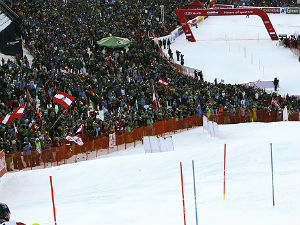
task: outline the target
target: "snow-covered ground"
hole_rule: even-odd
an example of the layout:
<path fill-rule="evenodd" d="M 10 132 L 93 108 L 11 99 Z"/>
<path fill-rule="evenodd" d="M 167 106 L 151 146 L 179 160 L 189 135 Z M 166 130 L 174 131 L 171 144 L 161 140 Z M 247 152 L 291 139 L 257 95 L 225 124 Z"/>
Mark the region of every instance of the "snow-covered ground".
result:
<path fill-rule="evenodd" d="M 53 223 L 53 216 L 50 187 L 49 176 L 53 177 L 57 219 L 58 224 L 71 225 L 79 225 L 83 224 L 96 225 L 100 224 L 111 225 L 183 225 L 183 212 L 181 190 L 180 165 L 182 161 L 187 224 L 195 224 L 195 214 L 192 169 L 192 159 L 195 163 L 195 173 L 199 224 L 214 225 L 299 225 L 300 170 L 299 166 L 300 132 L 299 122 L 279 122 L 275 123 L 255 123 L 220 126 L 220 138 L 211 138 L 201 127 L 173 135 L 175 151 L 162 153 L 145 154 L 142 144 L 130 149 L 114 153 L 98 159 L 46 169 L 16 172 L 7 174 L 0 184 L 0 200 L 8 204 L 12 212 L 12 219 L 24 221 L 28 224 L 38 222 L 44 225 Z M 224 146 L 225 142 L 227 147 L 226 166 L 226 197 L 223 201 L 223 176 Z M 275 208 L 272 204 L 272 190 L 270 142 L 273 148 Z"/>
<path fill-rule="evenodd" d="M 189 67 L 195 68 L 203 71 L 204 79 L 213 82 L 216 77 L 219 82 L 222 78 L 225 83 L 246 83 L 259 80 L 264 81 L 273 81 L 276 76 L 279 80 L 279 84 L 280 88 L 279 93 L 283 94 L 300 95 L 300 65 L 297 57 L 289 49 L 279 46 L 279 42 L 271 40 L 260 17 L 254 15 L 247 18 L 244 16 L 220 16 L 210 17 L 202 22 L 198 27 L 192 27 L 192 31 L 197 41 L 192 43 L 185 40 L 185 35 L 181 35 L 175 42 L 170 45 L 176 59 L 175 51 L 179 50 L 184 56 L 185 65 Z M 300 15 L 268 14 L 277 34 L 287 34 L 288 36 L 296 32 L 300 33 Z"/>
<path fill-rule="evenodd" d="M 192 159 L 195 163 L 195 170 L 199 225 L 299 225 L 300 170 L 299 166 L 300 132 L 300 122 L 279 122 L 277 123 L 255 123 L 220 126 L 220 137 L 212 138 L 201 127 L 173 135 L 175 151 L 162 153 L 146 154 L 141 143 L 137 147 L 114 153 L 92 160 L 45 169 L 8 173 L 0 182 L 0 200 L 8 204 L 12 213 L 12 220 L 24 221 L 27 225 L 38 222 L 42 225 L 54 224 L 50 188 L 49 176 L 53 177 L 57 219 L 58 224 L 69 225 L 100 225 L 183 225 L 183 213 L 179 162 L 183 163 L 184 188 L 187 225 L 195 224 L 195 214 L 192 169 Z M 291 90 L 290 94 L 300 94 L 299 71 L 299 63 L 289 50 L 275 45 L 279 42 L 270 41 L 261 21 L 253 16 L 248 19 L 238 16 L 233 18 L 221 17 L 210 18 L 203 22 L 194 33 L 198 42 L 189 44 L 183 36 L 171 45 L 173 51 L 180 50 L 185 56 L 185 64 L 203 70 L 205 79 L 212 81 L 215 77 L 224 79 L 226 83 L 243 83 L 256 80 L 273 80 L 275 75 L 279 78 L 282 91 Z M 299 16 L 269 15 L 278 33 L 292 33 L 299 28 Z M 225 142 L 227 147 L 226 170 L 226 199 L 223 201 L 223 181 L 224 147 Z M 270 143 L 273 147 L 275 208 L 272 204 L 272 190 Z M 259 71 L 258 60 L 262 63 Z M 245 30 L 243 24 L 249 25 Z M 253 54 L 253 65 L 250 61 Z M 286 18 L 292 18 L 293 23 Z"/>

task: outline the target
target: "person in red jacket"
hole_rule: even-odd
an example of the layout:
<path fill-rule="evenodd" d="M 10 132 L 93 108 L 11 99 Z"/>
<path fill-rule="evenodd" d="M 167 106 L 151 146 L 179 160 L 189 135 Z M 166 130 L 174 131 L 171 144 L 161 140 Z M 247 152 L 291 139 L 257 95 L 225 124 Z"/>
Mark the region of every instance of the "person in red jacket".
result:
<path fill-rule="evenodd" d="M 18 222 L 10 221 L 10 211 L 8 207 L 5 203 L 0 202 L 0 225 L 25 225 L 24 223 Z"/>

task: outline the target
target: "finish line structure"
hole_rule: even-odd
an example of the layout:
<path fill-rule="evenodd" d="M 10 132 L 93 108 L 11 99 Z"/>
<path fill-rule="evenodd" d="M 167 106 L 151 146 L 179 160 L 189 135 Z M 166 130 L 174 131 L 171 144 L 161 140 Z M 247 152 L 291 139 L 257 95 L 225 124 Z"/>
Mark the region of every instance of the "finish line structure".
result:
<path fill-rule="evenodd" d="M 224 16 L 245 15 L 255 15 L 260 16 L 271 39 L 274 40 L 278 40 L 278 37 L 272 24 L 267 14 L 262 10 L 257 8 L 253 8 L 229 9 L 217 9 L 214 8 L 210 9 L 175 9 L 176 14 L 185 34 L 187 40 L 192 42 L 196 42 L 196 41 L 187 21 L 186 16 L 190 16 L 194 17 L 201 16 Z"/>

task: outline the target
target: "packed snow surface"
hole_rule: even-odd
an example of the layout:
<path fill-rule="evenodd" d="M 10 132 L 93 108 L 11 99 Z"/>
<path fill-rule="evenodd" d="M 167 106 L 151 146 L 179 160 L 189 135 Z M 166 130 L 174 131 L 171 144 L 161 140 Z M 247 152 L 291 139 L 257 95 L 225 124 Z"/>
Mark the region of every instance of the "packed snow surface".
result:
<path fill-rule="evenodd" d="M 183 213 L 180 172 L 180 163 L 182 161 L 187 224 L 195 224 L 195 212 L 192 167 L 192 159 L 195 164 L 195 174 L 199 224 L 212 225 L 299 225 L 299 191 L 300 187 L 299 176 L 300 122 L 278 122 L 276 123 L 255 123 L 220 126 L 220 137 L 213 138 L 201 127 L 173 135 L 174 145 L 174 151 L 161 153 L 145 154 L 142 144 L 130 149 L 113 153 L 97 159 L 46 169 L 8 173 L 0 185 L 0 199 L 8 204 L 12 213 L 12 219 L 22 221 L 31 224 L 37 221 L 41 224 L 54 224 L 49 176 L 52 176 L 54 189 L 57 218 L 58 224 L 71 225 L 92 224 L 119 225 L 183 225 Z M 226 144 L 226 195 L 224 201 L 223 196 L 224 144 Z M 272 201 L 271 146 L 272 142 L 274 173 L 274 186 L 275 208 Z"/>
<path fill-rule="evenodd" d="M 279 41 L 272 41 L 260 17 L 252 15 L 248 18 L 241 16 L 221 16 L 209 17 L 196 27 L 191 28 L 197 42 L 187 42 L 185 35 L 181 35 L 175 42 L 171 44 L 171 48 L 174 54 L 174 59 L 176 59 L 175 51 L 178 50 L 184 55 L 184 65 L 203 71 L 204 79 L 208 81 L 213 82 L 216 77 L 219 83 L 222 78 L 225 83 L 237 84 L 258 81 L 273 81 L 276 76 L 279 80 L 279 94 L 300 95 L 300 64 L 296 55 L 294 55 L 290 49 L 279 46 Z M 300 15 L 268 14 L 269 17 L 277 34 L 286 34 L 289 36 L 296 33 L 300 34 Z"/>

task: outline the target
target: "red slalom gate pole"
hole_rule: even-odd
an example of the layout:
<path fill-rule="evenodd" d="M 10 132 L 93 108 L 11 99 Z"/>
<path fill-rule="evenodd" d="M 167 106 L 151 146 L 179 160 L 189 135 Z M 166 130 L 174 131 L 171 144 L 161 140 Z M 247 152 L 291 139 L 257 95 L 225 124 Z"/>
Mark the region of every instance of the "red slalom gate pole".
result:
<path fill-rule="evenodd" d="M 223 190 L 223 198 L 225 201 L 225 175 L 226 161 L 226 144 L 224 144 L 224 175 Z"/>
<path fill-rule="evenodd" d="M 53 209 L 54 219 L 55 225 L 57 225 L 56 218 L 55 204 L 54 199 L 53 185 L 52 182 L 52 176 L 50 176 L 51 193 L 52 197 Z"/>
<path fill-rule="evenodd" d="M 180 162 L 180 167 L 181 175 L 181 179 L 182 193 L 183 207 L 184 222 L 184 225 L 186 225 L 186 221 L 185 210 L 185 206 L 184 195 L 183 180 L 182 166 L 182 162 Z"/>

